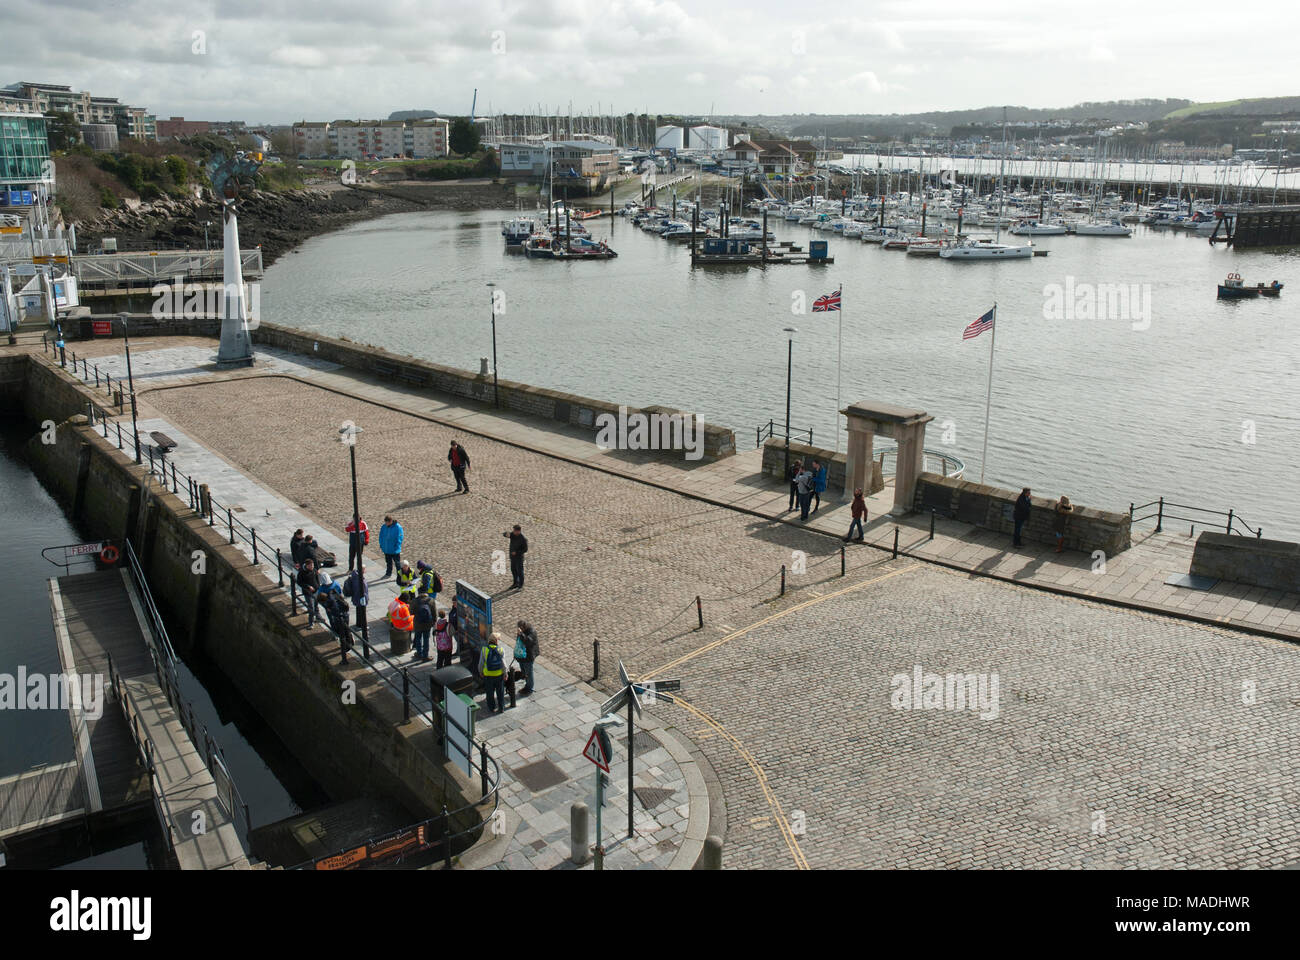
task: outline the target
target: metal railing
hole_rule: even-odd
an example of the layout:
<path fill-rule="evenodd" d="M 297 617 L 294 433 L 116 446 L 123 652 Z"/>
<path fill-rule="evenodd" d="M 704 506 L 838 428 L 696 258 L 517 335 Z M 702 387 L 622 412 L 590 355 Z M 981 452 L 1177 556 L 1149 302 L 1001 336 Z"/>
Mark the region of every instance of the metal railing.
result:
<path fill-rule="evenodd" d="M 756 447 L 761 449 L 766 438 L 785 439 L 785 428 L 783 423 L 778 423 L 771 419 L 765 424 L 759 425 L 756 429 Z M 809 428 L 801 430 L 792 429 L 790 431 L 790 442 L 806 442 L 808 446 L 813 446 L 813 429 Z"/>
<path fill-rule="evenodd" d="M 1139 505 L 1131 503 L 1129 512 L 1131 524 L 1153 520 L 1157 521 L 1154 532 L 1161 533 L 1165 520 L 1177 520 L 1191 523 L 1193 532 L 1197 523 L 1209 529 L 1222 528 L 1226 534 L 1253 535 L 1258 539 L 1262 539 L 1262 527 L 1253 527 L 1231 509 L 1226 512 L 1172 502 L 1161 497 L 1156 500 Z M 1195 515 L 1189 516 L 1172 511 L 1190 511 Z M 1140 511 L 1151 511 L 1138 517 Z"/>
<path fill-rule="evenodd" d="M 145 445 L 142 461 L 150 477 L 158 477 L 164 489 L 186 499 L 190 508 L 199 516 L 207 519 L 210 527 L 222 527 L 231 546 L 243 542 L 251 551 L 253 565 L 275 562 L 277 586 L 289 592 L 292 616 L 298 614 L 299 594 L 296 577 L 298 571 L 291 560 L 235 516 L 233 508 L 221 504 L 204 485 L 190 475 L 181 473 L 154 445 Z M 404 723 L 414 715 L 427 714 L 441 748 L 445 749 L 444 723 L 450 723 L 469 740 L 468 732 L 445 713 L 436 697 L 433 679 L 430 675 L 427 692 L 411 679 L 409 669 L 393 662 L 363 636 L 361 662 L 402 700 Z M 398 834 L 420 829 L 422 836 L 429 836 L 436 825 L 440 838 L 444 821 L 491 802 L 491 810 L 480 820 L 464 830 L 444 835 L 450 842 L 488 825 L 499 805 L 500 765 L 489 753 L 485 741 L 472 741 L 470 767 L 478 772 L 482 794 L 479 799 L 415 825 Z M 148 591 L 137 556 L 127 540 L 128 564 L 146 602 L 146 612 L 165 652 L 154 659 L 172 665 L 173 689 L 175 656 L 161 618 Z M 114 441 L 107 414 L 90 401 L 92 424 L 101 429 L 106 440 Z M 374 841 L 382 847 L 382 856 L 365 859 L 403 859 L 410 851 L 392 849 L 391 836 Z M 79 369 L 74 353 L 73 370 L 88 383 L 97 371 L 83 361 Z M 348 850 L 298 866 L 305 869 L 356 851 Z M 129 437 L 124 441 L 120 420 L 115 422 L 117 447 L 131 446 Z M 211 754 L 219 761 L 224 775 L 229 778 L 218 746 Z M 342 641 L 325 616 L 322 621 L 342 646 Z M 427 842 L 420 849 L 428 849 L 433 843 Z M 210 741 L 204 729 L 201 738 Z"/>
<path fill-rule="evenodd" d="M 192 703 L 182 695 L 177 672 L 177 658 L 161 615 L 154 601 L 138 557 L 129 539 L 124 541 L 128 570 L 142 602 L 149 627 L 149 650 L 154 663 L 156 679 L 203 759 L 217 786 L 219 800 L 232 822 L 237 824 L 242 815 L 245 839 L 252 828 L 249 808 L 239 792 L 219 744 L 195 714 Z"/>
<path fill-rule="evenodd" d="M 922 448 L 922 472 L 937 473 L 945 477 L 960 478 L 964 475 L 965 465 L 964 461 L 952 454 L 928 448 Z M 896 476 L 897 464 L 897 446 L 881 449 L 876 451 L 876 458 L 881 466 L 882 476 Z M 886 469 L 886 462 L 893 462 L 893 468 Z"/>

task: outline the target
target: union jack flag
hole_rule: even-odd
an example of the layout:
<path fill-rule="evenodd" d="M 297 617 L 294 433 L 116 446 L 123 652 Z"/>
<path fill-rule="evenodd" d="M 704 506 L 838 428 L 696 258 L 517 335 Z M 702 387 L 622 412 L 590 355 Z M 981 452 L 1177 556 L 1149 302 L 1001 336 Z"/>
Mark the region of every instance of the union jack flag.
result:
<path fill-rule="evenodd" d="M 963 332 L 963 340 L 971 339 L 978 336 L 985 331 L 993 328 L 994 324 L 994 312 L 992 309 L 968 325 Z"/>
<path fill-rule="evenodd" d="M 839 311 L 841 308 L 841 297 L 840 288 L 832 294 L 821 297 L 815 300 L 812 308 L 812 312 L 822 312 Z"/>

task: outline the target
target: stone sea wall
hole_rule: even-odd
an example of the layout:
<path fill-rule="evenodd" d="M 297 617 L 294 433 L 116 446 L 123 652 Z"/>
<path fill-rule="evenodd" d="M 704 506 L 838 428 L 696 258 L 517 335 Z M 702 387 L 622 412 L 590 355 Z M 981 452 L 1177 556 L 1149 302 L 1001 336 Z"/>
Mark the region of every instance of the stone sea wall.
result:
<path fill-rule="evenodd" d="M 1014 533 L 1013 508 L 1019 492 L 923 472 L 918 481 L 914 504 L 915 510 L 928 513 L 933 508 L 939 515 L 1010 535 Z M 1100 549 L 1110 557 L 1131 547 L 1130 514 L 1099 510 L 1075 504 L 1066 529 L 1065 548 L 1089 552 Z M 1021 534 L 1024 539 L 1036 542 L 1055 544 L 1053 499 L 1032 496 L 1030 516 Z"/>

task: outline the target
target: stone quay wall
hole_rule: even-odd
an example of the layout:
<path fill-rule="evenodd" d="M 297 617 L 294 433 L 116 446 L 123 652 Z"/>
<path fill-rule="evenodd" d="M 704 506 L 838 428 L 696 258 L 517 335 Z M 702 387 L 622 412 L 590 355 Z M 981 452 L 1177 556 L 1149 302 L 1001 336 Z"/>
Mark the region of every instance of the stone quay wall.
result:
<path fill-rule="evenodd" d="M 813 446 L 792 440 L 790 444 L 790 460 L 816 460 L 828 465 L 827 490 L 838 495 L 843 489 L 847 454 Z M 785 437 L 768 438 L 763 446 L 762 472 L 777 479 L 785 479 Z M 880 459 L 872 459 L 873 481 L 867 496 L 885 489 Z"/>
<path fill-rule="evenodd" d="M 492 404 L 494 394 L 492 374 L 476 374 L 404 355 L 395 354 L 378 347 L 296 330 L 263 322 L 254 332 L 254 342 L 333 362 L 352 369 L 454 396 Z M 619 404 L 501 379 L 497 387 L 502 408 L 590 430 L 594 442 L 597 430 L 596 418 L 603 414 L 619 415 Z M 733 455 L 736 449 L 734 432 L 729 429 L 704 423 L 704 459 L 714 460 Z M 644 408 L 627 407 L 627 413 L 668 414 L 679 412 L 666 407 L 653 406 Z M 680 456 L 680 452 L 664 451 L 664 455 Z"/>
<path fill-rule="evenodd" d="M 918 480 L 914 504 L 914 510 L 928 513 L 933 508 L 939 515 L 1010 535 L 1014 532 L 1013 508 L 1019 492 L 923 472 Z M 1101 549 L 1107 556 L 1113 556 L 1131 547 L 1130 514 L 1099 510 L 1075 504 L 1068 521 L 1065 536 L 1065 548 L 1090 552 Z M 1022 539 L 1054 545 L 1055 500 L 1031 496 L 1031 513 L 1022 532 Z"/>
<path fill-rule="evenodd" d="M 292 614 L 289 596 L 235 547 L 221 531 L 193 512 L 184 498 L 174 495 L 90 425 L 82 412 L 93 394 L 73 377 L 37 355 L 29 357 L 23 409 L 32 421 L 56 420 L 55 442 L 47 445 L 38 434 L 26 447 L 35 472 L 94 538 L 131 538 L 159 606 L 178 630 L 174 642 L 182 653 L 197 644 L 221 669 L 334 800 L 376 794 L 395 799 L 420 817 L 438 814 L 444 802 L 454 811 L 478 796 L 478 786 L 445 761 L 431 731 L 420 721 L 403 722 L 401 705 L 372 671 L 356 663 L 338 666 L 338 642 L 325 631 L 305 631 L 305 613 Z M 478 818 L 472 810 L 454 818 L 454 829 L 470 829 Z M 355 682 L 355 703 L 345 702 L 344 681 Z M 202 554 L 205 572 L 195 573 L 196 550 Z"/>
<path fill-rule="evenodd" d="M 1204 532 L 1197 537 L 1190 569 L 1191 574 L 1240 583 L 1267 589 L 1294 592 L 1300 589 L 1300 543 L 1262 539 L 1232 534 Z"/>

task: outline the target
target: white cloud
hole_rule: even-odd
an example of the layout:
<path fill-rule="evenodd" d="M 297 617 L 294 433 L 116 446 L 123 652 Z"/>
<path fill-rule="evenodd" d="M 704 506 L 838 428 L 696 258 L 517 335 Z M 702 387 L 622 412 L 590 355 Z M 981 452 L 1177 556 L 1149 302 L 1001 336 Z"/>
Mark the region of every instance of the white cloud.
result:
<path fill-rule="evenodd" d="M 707 76 L 703 73 L 695 71 L 688 74 L 684 77 L 684 81 L 688 84 L 694 86 L 703 86 L 707 81 Z"/>

